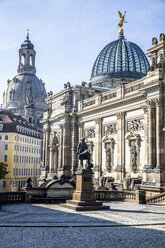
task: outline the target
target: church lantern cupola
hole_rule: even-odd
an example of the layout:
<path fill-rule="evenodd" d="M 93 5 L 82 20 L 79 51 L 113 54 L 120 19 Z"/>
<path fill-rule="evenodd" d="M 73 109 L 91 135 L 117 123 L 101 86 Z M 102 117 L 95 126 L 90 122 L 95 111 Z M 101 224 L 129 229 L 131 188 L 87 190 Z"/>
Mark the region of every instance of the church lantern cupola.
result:
<path fill-rule="evenodd" d="M 27 34 L 26 39 L 21 45 L 21 48 L 19 50 L 19 65 L 17 70 L 18 74 L 30 73 L 35 74 L 36 74 L 35 61 L 35 57 L 36 53 L 34 49 L 34 46 L 29 39 L 29 30 L 27 30 Z"/>

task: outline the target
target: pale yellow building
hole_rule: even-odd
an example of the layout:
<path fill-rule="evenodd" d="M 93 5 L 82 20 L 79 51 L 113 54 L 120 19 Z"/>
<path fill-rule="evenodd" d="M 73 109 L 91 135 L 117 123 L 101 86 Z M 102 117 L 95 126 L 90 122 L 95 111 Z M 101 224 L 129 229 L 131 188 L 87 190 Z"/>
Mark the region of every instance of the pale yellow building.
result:
<path fill-rule="evenodd" d="M 5 147 L 5 151 L 1 152 L 1 158 L 3 155 L 3 161 L 8 164 L 8 173 L 5 178 L 3 185 L 3 191 L 16 191 L 23 190 L 25 186 L 26 179 L 30 177 L 32 180 L 32 186 L 37 186 L 37 180 L 40 175 L 40 164 L 42 136 L 41 132 L 37 129 L 35 127 L 33 124 L 29 124 L 26 120 L 19 116 L 14 115 L 7 111 L 0 111 L 0 140 L 4 143 Z"/>

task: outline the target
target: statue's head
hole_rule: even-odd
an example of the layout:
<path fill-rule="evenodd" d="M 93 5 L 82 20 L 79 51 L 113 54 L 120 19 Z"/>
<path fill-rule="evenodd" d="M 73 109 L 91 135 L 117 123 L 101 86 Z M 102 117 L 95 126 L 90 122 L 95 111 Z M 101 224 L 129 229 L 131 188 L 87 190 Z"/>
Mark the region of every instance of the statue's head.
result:
<path fill-rule="evenodd" d="M 85 142 L 85 138 L 83 136 L 81 139 L 82 142 Z"/>

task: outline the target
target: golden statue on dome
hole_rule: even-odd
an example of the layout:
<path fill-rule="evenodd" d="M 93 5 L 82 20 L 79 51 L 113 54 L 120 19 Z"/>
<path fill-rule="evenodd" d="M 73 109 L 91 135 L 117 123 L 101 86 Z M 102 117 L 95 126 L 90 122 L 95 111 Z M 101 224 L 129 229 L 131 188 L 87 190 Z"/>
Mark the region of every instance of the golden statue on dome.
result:
<path fill-rule="evenodd" d="M 126 10 L 123 16 L 122 14 L 119 10 L 118 12 L 121 19 L 119 23 L 118 24 L 119 29 L 120 27 L 119 34 L 124 34 L 124 30 L 122 29 L 124 21 L 126 24 L 127 22 L 126 23 L 125 18 Z"/>

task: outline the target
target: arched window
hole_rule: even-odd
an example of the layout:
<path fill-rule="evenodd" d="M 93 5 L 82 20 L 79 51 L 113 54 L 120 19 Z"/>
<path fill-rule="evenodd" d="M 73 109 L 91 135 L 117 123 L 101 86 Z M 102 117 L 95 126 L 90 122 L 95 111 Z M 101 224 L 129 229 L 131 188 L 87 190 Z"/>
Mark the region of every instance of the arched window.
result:
<path fill-rule="evenodd" d="M 21 62 L 24 66 L 26 60 L 26 56 L 27 55 L 23 54 L 21 56 Z"/>
<path fill-rule="evenodd" d="M 32 67 L 33 63 L 33 55 L 30 55 L 30 64 Z"/>
<path fill-rule="evenodd" d="M 29 123 L 32 123 L 32 119 L 33 118 L 29 117 Z"/>

